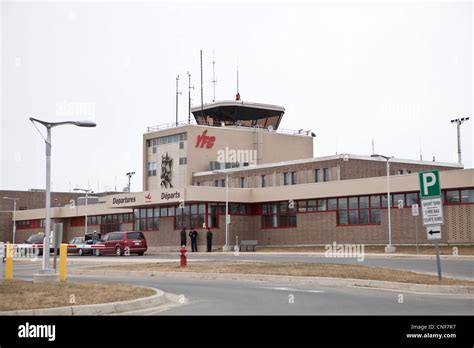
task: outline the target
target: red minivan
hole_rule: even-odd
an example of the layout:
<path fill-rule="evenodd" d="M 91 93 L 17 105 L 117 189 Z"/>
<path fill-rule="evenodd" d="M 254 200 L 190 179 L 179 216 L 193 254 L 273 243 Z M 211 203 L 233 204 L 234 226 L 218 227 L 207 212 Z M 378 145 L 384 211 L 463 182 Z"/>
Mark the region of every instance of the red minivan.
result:
<path fill-rule="evenodd" d="M 125 231 L 121 232 L 111 232 L 105 235 L 103 239 L 95 244 L 97 246 L 103 246 L 100 248 L 94 249 L 94 253 L 96 256 L 108 254 L 114 254 L 118 256 L 124 255 L 128 255 L 133 253 L 137 254 L 141 256 L 147 251 L 147 243 L 145 237 L 143 233 L 138 231 Z"/>

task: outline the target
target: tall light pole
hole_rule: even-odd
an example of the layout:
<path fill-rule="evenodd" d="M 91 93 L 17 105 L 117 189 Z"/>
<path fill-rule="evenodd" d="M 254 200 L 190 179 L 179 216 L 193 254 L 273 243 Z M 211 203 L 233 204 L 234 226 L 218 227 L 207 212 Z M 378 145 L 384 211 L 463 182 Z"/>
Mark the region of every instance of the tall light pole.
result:
<path fill-rule="evenodd" d="M 128 176 L 128 192 L 131 192 L 131 177 L 136 173 L 134 172 L 129 172 L 125 174 Z"/>
<path fill-rule="evenodd" d="M 188 79 L 188 124 L 192 123 L 191 122 L 190 120 L 191 114 L 191 89 L 194 89 L 194 86 L 191 86 L 191 75 L 188 71 L 187 73 Z"/>
<path fill-rule="evenodd" d="M 225 244 L 223 248 L 223 251 L 229 251 L 230 249 L 228 242 L 229 242 L 229 225 L 230 221 L 229 210 L 229 198 L 228 194 L 229 184 L 229 180 L 228 173 L 221 170 L 216 170 L 212 172 L 218 174 L 225 174 L 226 189 L 225 193 L 226 199 L 226 205 L 225 232 Z"/>
<path fill-rule="evenodd" d="M 389 181 L 390 173 L 390 161 L 393 157 L 386 156 L 378 154 L 374 154 L 370 156 L 373 157 L 377 157 L 384 158 L 386 161 L 387 179 L 387 200 L 388 222 L 388 228 L 389 242 L 387 246 L 385 247 L 385 251 L 386 253 L 395 252 L 396 248 L 392 245 L 391 224 L 391 214 L 390 210 L 391 206 L 390 185 L 390 179 Z"/>
<path fill-rule="evenodd" d="M 86 202 L 85 205 L 85 234 L 83 235 L 86 235 L 88 231 L 88 194 L 94 192 L 90 189 L 87 189 L 75 188 L 74 191 L 81 191 L 85 193 Z"/>
<path fill-rule="evenodd" d="M 30 120 L 36 128 L 35 122 L 45 126 L 47 130 L 47 136 L 46 140 L 41 133 L 40 133 L 45 141 L 46 149 L 46 198 L 45 207 L 46 211 L 45 222 L 45 242 L 43 246 L 43 264 L 42 273 L 53 273 L 55 269 L 50 269 L 49 267 L 50 231 L 51 233 L 50 225 L 51 207 L 50 202 L 51 196 L 50 192 L 51 180 L 51 150 L 52 146 L 51 139 L 51 129 L 54 127 L 64 125 L 74 125 L 80 127 L 95 127 L 96 123 L 89 121 L 74 121 L 52 122 L 45 121 L 33 118 L 30 118 Z"/>
<path fill-rule="evenodd" d="M 12 241 L 14 245 L 16 241 L 16 213 L 17 201 L 20 199 L 18 198 L 3 197 L 4 200 L 11 200 L 14 202 L 13 219 L 13 232 Z"/>
<path fill-rule="evenodd" d="M 178 126 L 178 101 L 179 95 L 183 94 L 181 93 L 183 92 L 179 92 L 179 75 L 177 75 L 176 80 L 176 126 Z"/>
<path fill-rule="evenodd" d="M 462 164 L 461 150 L 461 137 L 460 128 L 461 124 L 469 120 L 469 117 L 465 118 L 460 118 L 451 120 L 451 123 L 456 123 L 457 127 L 457 138 L 458 156 L 458 163 L 461 164 Z"/>

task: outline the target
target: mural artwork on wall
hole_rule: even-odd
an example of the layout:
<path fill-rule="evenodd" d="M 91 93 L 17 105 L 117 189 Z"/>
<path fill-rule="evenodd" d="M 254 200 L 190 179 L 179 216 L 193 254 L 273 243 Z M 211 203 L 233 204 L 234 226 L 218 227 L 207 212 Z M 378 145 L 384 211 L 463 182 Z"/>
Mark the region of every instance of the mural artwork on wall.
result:
<path fill-rule="evenodd" d="M 164 188 L 173 188 L 173 186 L 171 182 L 172 170 L 173 159 L 166 153 L 166 155 L 162 155 L 161 172 L 161 187 Z"/>

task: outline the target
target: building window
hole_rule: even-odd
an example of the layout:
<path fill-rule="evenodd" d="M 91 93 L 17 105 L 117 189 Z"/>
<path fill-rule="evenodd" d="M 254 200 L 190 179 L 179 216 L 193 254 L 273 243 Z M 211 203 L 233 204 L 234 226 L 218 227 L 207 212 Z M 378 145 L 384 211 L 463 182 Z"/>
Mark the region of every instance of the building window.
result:
<path fill-rule="evenodd" d="M 291 172 L 291 185 L 293 185 L 297 184 L 297 172 Z"/>
<path fill-rule="evenodd" d="M 324 182 L 329 181 L 331 180 L 329 168 L 324 168 L 323 171 L 323 180 Z"/>
<path fill-rule="evenodd" d="M 457 204 L 463 204 L 474 203 L 474 189 L 464 189 L 460 190 L 451 190 L 445 191 L 445 200 L 446 204 L 450 205 Z"/>
<path fill-rule="evenodd" d="M 156 176 L 157 174 L 157 163 L 155 162 L 148 162 L 147 166 L 148 176 Z"/>
<path fill-rule="evenodd" d="M 407 207 L 411 207 L 414 204 L 419 204 L 419 202 L 418 193 L 407 193 L 406 195 L 406 199 L 405 203 Z"/>
<path fill-rule="evenodd" d="M 288 201 L 282 201 L 284 202 L 279 202 L 262 204 L 262 228 L 282 228 L 295 227 L 297 226 L 296 209 L 295 207 L 289 209 Z"/>
<path fill-rule="evenodd" d="M 226 186 L 225 183 L 225 179 L 221 179 L 221 187 L 225 187 Z"/>
<path fill-rule="evenodd" d="M 180 165 L 184 165 L 187 164 L 187 157 L 182 157 L 180 158 L 179 159 L 179 163 Z"/>
<path fill-rule="evenodd" d="M 321 181 L 321 170 L 319 169 L 315 169 L 315 182 L 317 183 Z"/>
<path fill-rule="evenodd" d="M 290 184 L 290 174 L 289 172 L 285 172 L 283 175 L 284 183 L 285 186 Z"/>
<path fill-rule="evenodd" d="M 197 182 L 197 186 L 201 186 L 201 182 Z"/>
<path fill-rule="evenodd" d="M 215 187 L 219 187 L 219 180 L 215 180 Z"/>
<path fill-rule="evenodd" d="M 111 232 L 124 230 L 123 229 L 122 223 L 128 223 L 133 222 L 133 213 L 126 213 L 124 214 L 111 214 L 107 215 L 95 216 L 88 217 L 88 224 L 93 225 L 100 225 L 100 232 L 102 235 Z"/>
<path fill-rule="evenodd" d="M 173 143 L 179 142 L 187 140 L 187 136 L 186 133 L 181 133 L 179 134 L 171 135 L 157 138 L 148 140 L 148 146 L 156 146 Z"/>
<path fill-rule="evenodd" d="M 208 206 L 208 217 L 207 226 L 210 228 L 218 228 L 219 226 L 219 218 L 220 214 L 225 215 L 225 203 L 209 203 Z"/>
<path fill-rule="evenodd" d="M 176 207 L 175 224 L 175 229 L 190 228 L 202 228 L 205 221 L 205 211 L 206 213 L 205 203 L 195 203 L 191 204 L 186 204 L 181 207 Z"/>
<path fill-rule="evenodd" d="M 144 208 L 134 209 L 134 229 L 138 231 L 154 231 L 159 230 L 160 209 L 157 207 L 150 207 L 148 208 Z"/>
<path fill-rule="evenodd" d="M 155 154 L 157 153 L 157 150 L 156 146 L 153 146 L 152 149 L 152 153 Z"/>
<path fill-rule="evenodd" d="M 245 179 L 244 177 L 240 177 L 240 188 L 245 188 Z"/>
<path fill-rule="evenodd" d="M 262 188 L 267 187 L 267 180 L 266 175 L 261 175 L 261 186 Z"/>
<path fill-rule="evenodd" d="M 181 141 L 179 143 L 179 149 L 184 149 L 184 143 L 185 142 Z"/>
<path fill-rule="evenodd" d="M 380 196 L 376 195 L 371 196 L 347 197 L 338 199 L 337 216 L 338 221 L 337 222 L 338 225 L 374 225 L 380 224 Z"/>

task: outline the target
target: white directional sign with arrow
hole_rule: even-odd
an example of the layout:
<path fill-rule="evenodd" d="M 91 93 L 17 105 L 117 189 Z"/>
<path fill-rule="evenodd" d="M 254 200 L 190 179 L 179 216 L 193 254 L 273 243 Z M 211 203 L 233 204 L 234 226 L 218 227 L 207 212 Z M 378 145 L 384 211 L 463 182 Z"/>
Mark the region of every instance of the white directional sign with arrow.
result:
<path fill-rule="evenodd" d="M 439 225 L 432 225 L 434 226 L 430 226 L 426 227 L 427 231 L 427 239 L 430 240 L 437 240 L 441 239 L 441 226 Z"/>

